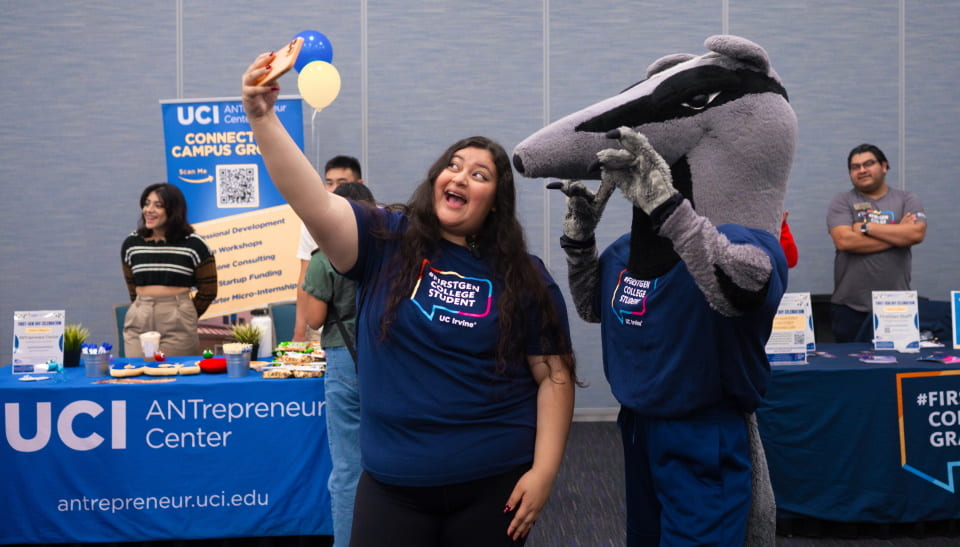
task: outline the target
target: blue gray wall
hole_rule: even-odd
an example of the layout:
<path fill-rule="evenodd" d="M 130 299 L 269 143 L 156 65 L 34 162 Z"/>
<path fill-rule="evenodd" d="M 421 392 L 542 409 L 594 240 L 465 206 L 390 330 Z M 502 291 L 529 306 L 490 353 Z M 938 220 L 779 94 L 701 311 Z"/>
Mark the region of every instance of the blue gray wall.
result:
<path fill-rule="evenodd" d="M 925 203 L 931 224 L 926 241 L 914 251 L 914 286 L 923 295 L 941 300 L 958 287 L 957 237 L 955 143 L 960 142 L 960 104 L 954 99 L 960 66 L 957 54 L 960 3 L 830 1 L 698 0 L 670 3 L 614 0 L 326 1 L 253 2 L 248 0 L 189 2 L 172 0 L 75 2 L 40 0 L 27 2 L 4 1 L 0 32 L 0 73 L 5 75 L 0 111 L 0 265 L 0 362 L 10 362 L 13 310 L 66 308 L 68 319 L 91 327 L 95 341 L 116 339 L 111 306 L 127 299 L 119 262 L 119 243 L 136 225 L 140 189 L 166 176 L 159 100 L 238 96 L 240 74 L 258 53 L 278 46 L 303 29 L 320 30 L 330 38 L 343 84 L 338 100 L 316 115 L 306 106 L 306 151 L 318 166 L 335 153 L 360 156 L 367 180 L 381 201 L 404 201 L 439 152 L 458 137 L 484 133 L 509 148 L 546 123 L 618 91 L 641 78 L 645 66 L 662 55 L 677 52 L 702 53 L 706 36 L 722 33 L 742 34 L 764 46 L 784 81 L 800 121 L 800 138 L 787 197 L 790 221 L 800 249 L 800 263 L 791 273 L 789 290 L 831 293 L 833 249 L 824 224 L 829 198 L 850 186 L 844 163 L 850 147 L 865 141 L 881 146 L 891 160 L 890 184 L 916 192 Z M 543 181 L 521 180 L 521 212 L 531 248 L 542 256 L 565 288 L 565 264 L 557 242 L 564 201 L 543 191 Z M 580 417 L 609 413 L 615 405 L 601 371 L 597 327 L 577 320 L 571 311 L 581 374 L 591 385 L 577 394 Z M 600 228 L 603 245 L 628 228 L 629 210 L 619 203 L 609 210 Z M 296 94 L 296 77 L 282 78 L 283 93 Z"/>

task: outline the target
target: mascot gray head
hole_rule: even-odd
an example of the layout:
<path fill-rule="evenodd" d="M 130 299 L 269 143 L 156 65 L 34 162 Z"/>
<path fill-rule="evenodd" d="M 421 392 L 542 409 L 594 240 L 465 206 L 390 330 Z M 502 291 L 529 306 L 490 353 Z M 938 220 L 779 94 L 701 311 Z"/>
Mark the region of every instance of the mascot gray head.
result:
<path fill-rule="evenodd" d="M 703 55 L 675 54 L 658 59 L 647 70 L 646 79 L 613 96 L 556 121 L 522 141 L 514 150 L 514 166 L 522 175 L 533 178 L 600 179 L 596 153 L 617 145 L 605 134 L 623 125 L 642 133 L 670 167 L 675 188 L 692 203 L 696 211 L 716 225 L 732 223 L 779 234 L 787 180 L 797 139 L 797 120 L 786 93 L 763 48 L 745 38 L 723 35 L 708 38 L 704 45 L 710 52 Z"/>

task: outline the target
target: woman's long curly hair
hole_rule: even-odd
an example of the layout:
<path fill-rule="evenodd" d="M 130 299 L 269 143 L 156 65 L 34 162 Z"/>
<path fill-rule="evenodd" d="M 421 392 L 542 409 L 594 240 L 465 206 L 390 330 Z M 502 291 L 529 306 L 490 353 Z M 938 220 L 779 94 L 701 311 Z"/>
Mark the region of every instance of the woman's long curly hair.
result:
<path fill-rule="evenodd" d="M 528 253 L 523 230 L 516 216 L 516 198 L 514 178 L 509 156 L 501 145 L 486 137 L 475 136 L 463 139 L 453 144 L 437 159 L 405 205 L 392 205 L 390 209 L 403 211 L 408 218 L 408 228 L 400 237 L 400 246 L 388 270 L 396 273 L 391 282 L 385 312 L 381 320 L 381 339 L 388 337 L 391 324 L 396 320 L 398 305 L 410 296 L 417 279 L 423 257 L 436 257 L 443 239 L 434 204 L 434 184 L 438 177 L 450 164 L 455 153 L 466 148 L 475 148 L 489 151 L 493 157 L 497 175 L 494 203 L 479 232 L 471 238 L 482 257 L 491 261 L 501 293 L 498 300 L 499 336 L 497 347 L 498 370 L 504 371 L 508 363 L 521 361 L 526 367 L 524 345 L 526 325 L 525 306 L 532 305 L 540 311 L 544 348 L 551 348 L 551 353 L 564 355 L 565 365 L 576 383 L 573 352 L 543 278 Z"/>
<path fill-rule="evenodd" d="M 142 210 L 150 193 L 155 192 L 163 205 L 167 218 L 163 228 L 165 240 L 169 242 L 178 242 L 196 231 L 187 221 L 187 206 L 185 198 L 181 191 L 177 186 L 167 183 L 156 183 L 148 186 L 142 191 L 139 203 L 141 210 L 137 231 L 138 235 L 144 238 L 152 237 L 154 231 L 146 227 Z"/>

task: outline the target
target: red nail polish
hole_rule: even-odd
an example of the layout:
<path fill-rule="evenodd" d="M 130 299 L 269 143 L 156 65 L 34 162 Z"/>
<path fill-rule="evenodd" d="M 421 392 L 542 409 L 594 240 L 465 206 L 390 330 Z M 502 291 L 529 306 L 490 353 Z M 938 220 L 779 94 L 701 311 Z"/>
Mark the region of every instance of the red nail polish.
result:
<path fill-rule="evenodd" d="M 510 513 L 508 512 L 512 511 L 512 508 L 508 503 L 505 507 L 503 512 L 506 513 Z"/>
<path fill-rule="evenodd" d="M 266 65 L 265 69 L 269 71 L 272 68 L 271 65 Z"/>

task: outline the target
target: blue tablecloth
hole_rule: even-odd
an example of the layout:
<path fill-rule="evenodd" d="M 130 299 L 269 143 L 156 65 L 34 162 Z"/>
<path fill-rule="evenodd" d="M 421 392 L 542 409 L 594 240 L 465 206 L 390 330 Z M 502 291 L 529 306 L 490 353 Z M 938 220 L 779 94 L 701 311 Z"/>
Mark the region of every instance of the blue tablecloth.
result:
<path fill-rule="evenodd" d="M 836 357 L 812 356 L 807 365 L 775 365 L 766 403 L 757 413 L 780 517 L 802 516 L 841 522 L 894 523 L 960 519 L 960 499 L 954 478 L 954 467 L 960 464 L 960 374 L 960 365 L 918 361 L 918 357 L 941 351 L 940 357 L 957 355 L 951 350 L 924 350 L 919 354 L 876 352 L 897 357 L 895 364 L 867 364 L 860 361 L 857 352 L 871 348 L 865 344 L 820 344 L 817 348 Z"/>
<path fill-rule="evenodd" d="M 6 367 L 0 369 L 0 408 L 5 435 L 0 441 L 0 543 L 114 542 L 268 536 L 331 535 L 330 502 L 326 484 L 331 465 L 326 436 L 323 379 L 263 379 L 256 373 L 240 378 L 209 374 L 176 377 L 171 383 L 107 384 L 86 376 L 82 367 L 65 369 L 65 381 L 23 382 Z"/>

